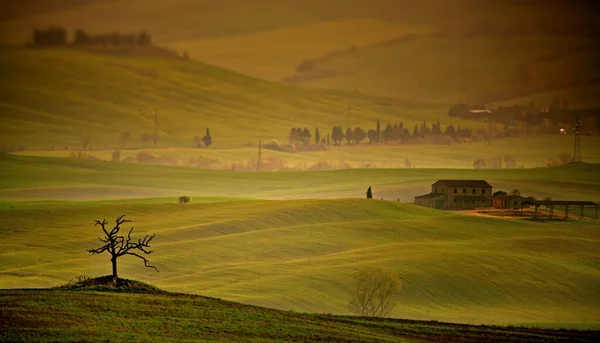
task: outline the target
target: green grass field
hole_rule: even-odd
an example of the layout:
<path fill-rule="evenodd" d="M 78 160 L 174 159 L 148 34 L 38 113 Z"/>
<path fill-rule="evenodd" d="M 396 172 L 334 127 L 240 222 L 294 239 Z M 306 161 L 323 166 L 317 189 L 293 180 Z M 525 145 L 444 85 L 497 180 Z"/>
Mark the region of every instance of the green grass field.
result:
<path fill-rule="evenodd" d="M 0 320 L 0 341 L 41 342 L 74 341 L 98 342 L 115 341 L 170 342 L 333 342 L 347 343 L 360 342 L 505 342 L 561 342 L 565 341 L 593 342 L 599 331 L 576 331 L 479 326 L 383 319 L 374 319 L 297 313 L 257 307 L 197 296 L 178 294 L 129 294 L 102 292 L 47 290 L 1 290 L 0 295 L 0 318 L 8 320 Z"/>
<path fill-rule="evenodd" d="M 14 200 L 105 200 L 125 198 L 174 197 L 183 195 L 207 197 L 237 197 L 271 199 L 326 198 L 362 198 L 368 186 L 372 185 L 375 197 L 412 203 L 414 196 L 429 192 L 431 184 L 437 180 L 451 178 L 484 179 L 491 183 L 495 190 L 503 189 L 509 191 L 517 187 L 525 195 L 531 195 L 541 198 L 552 195 L 554 199 L 576 199 L 597 201 L 600 193 L 600 181 L 596 178 L 600 171 L 600 164 L 569 165 L 550 168 L 485 170 L 447 169 L 358 169 L 312 172 L 231 172 L 191 168 L 120 163 L 62 158 L 48 158 L 0 154 L 0 168 L 4 176 L 0 180 L 0 198 L 7 202 Z"/>
<path fill-rule="evenodd" d="M 335 125 L 349 125 L 349 119 L 345 111 L 349 104 L 352 109 L 351 126 L 374 127 L 378 117 L 383 123 L 404 121 L 409 126 L 420 122 L 425 118 L 436 118 L 436 107 L 367 96 L 305 89 L 270 83 L 192 61 L 186 61 L 104 54 L 97 54 L 66 50 L 10 49 L 3 48 L 0 53 L 3 62 L 0 66 L 0 109 L 3 120 L 1 129 L 0 144 L 24 145 L 29 148 L 46 148 L 81 147 L 85 138 L 90 138 L 90 147 L 117 146 L 119 133 L 131 132 L 130 146 L 141 146 L 140 134 L 154 132 L 154 111 L 158 111 L 160 146 L 194 146 L 194 137 L 204 135 L 206 127 L 210 128 L 215 146 L 237 145 L 277 139 L 286 141 L 291 127 L 320 127 L 329 130 Z"/>
<path fill-rule="evenodd" d="M 98 229 L 93 227 L 94 219 L 112 219 L 124 212 L 134 223 L 136 234 L 157 233 L 151 260 L 159 267 L 160 273 L 144 268 L 135 260 L 122 260 L 119 271 L 124 277 L 146 281 L 169 291 L 192 293 L 280 309 L 306 312 L 346 314 L 351 273 L 365 266 L 384 266 L 398 271 L 405 287 L 398 295 L 393 317 L 479 324 L 509 324 L 588 328 L 599 327 L 600 303 L 596 290 L 599 280 L 598 222 L 591 220 L 560 222 L 537 222 L 480 217 L 428 209 L 393 201 L 350 199 L 260 200 L 299 198 L 362 198 L 367 186 L 372 184 L 375 198 L 411 200 L 412 195 L 428 192 L 430 184 L 439 178 L 471 178 L 488 180 L 497 189 L 519 188 L 524 195 L 554 195 L 554 199 L 597 200 L 600 189 L 598 163 L 525 170 L 451 170 L 419 169 L 389 170 L 382 169 L 323 172 L 257 173 L 236 173 L 186 168 L 119 164 L 109 162 L 2 155 L 0 161 L 3 177 L 0 181 L 1 288 L 48 287 L 63 284 L 79 274 L 104 275 L 111 268 L 107 256 L 89 256 L 85 249 L 97 246 Z M 185 194 L 193 196 L 190 204 L 176 204 L 176 197 Z M 170 196 L 162 198 L 128 200 L 124 197 Z"/>

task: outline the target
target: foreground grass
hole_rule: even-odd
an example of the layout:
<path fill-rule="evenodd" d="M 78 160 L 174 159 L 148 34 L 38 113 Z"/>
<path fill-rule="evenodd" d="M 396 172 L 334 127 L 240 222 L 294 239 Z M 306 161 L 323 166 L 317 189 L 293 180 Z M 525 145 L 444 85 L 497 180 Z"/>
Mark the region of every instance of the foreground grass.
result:
<path fill-rule="evenodd" d="M 599 333 L 593 332 L 476 326 L 388 319 L 375 319 L 296 313 L 251 306 L 210 298 L 181 294 L 128 294 L 85 291 L 37 290 L 0 290 L 0 329 L 2 333 L 0 341 L 43 342 L 83 341 L 90 342 L 121 341 L 166 342 L 288 342 L 292 341 L 311 342 L 462 342 L 564 342 L 576 340 L 580 342 L 593 342 Z"/>
<path fill-rule="evenodd" d="M 80 274 L 103 275 L 109 271 L 110 265 L 108 256 L 91 256 L 84 250 L 97 245 L 98 229 L 93 227 L 93 220 L 106 218 L 110 220 L 123 213 L 133 220 L 134 236 L 156 233 L 151 260 L 159 269 L 160 273 L 142 267 L 138 260 L 124 258 L 119 263 L 119 274 L 154 284 L 165 290 L 199 294 L 273 308 L 305 312 L 347 314 L 347 304 L 353 272 L 365 266 L 380 266 L 395 269 L 405 285 L 395 299 L 399 304 L 392 313 L 392 317 L 480 324 L 519 324 L 585 328 L 600 328 L 600 299 L 596 290 L 600 277 L 600 255 L 597 223 L 592 221 L 548 222 L 544 223 L 468 216 L 386 201 L 357 199 L 277 201 L 251 200 L 187 204 L 161 203 L 62 202 L 56 206 L 3 209 L 0 218 L 0 288 L 47 287 L 60 285 Z"/>

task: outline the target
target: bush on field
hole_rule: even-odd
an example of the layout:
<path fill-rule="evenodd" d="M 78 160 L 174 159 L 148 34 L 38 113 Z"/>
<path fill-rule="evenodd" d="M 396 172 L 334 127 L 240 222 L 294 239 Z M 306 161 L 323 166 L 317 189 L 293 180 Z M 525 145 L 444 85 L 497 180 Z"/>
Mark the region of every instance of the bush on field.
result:
<path fill-rule="evenodd" d="M 181 203 L 187 203 L 191 202 L 191 198 L 188 196 L 187 196 L 183 195 L 185 196 L 181 196 L 178 198 L 178 202 Z"/>

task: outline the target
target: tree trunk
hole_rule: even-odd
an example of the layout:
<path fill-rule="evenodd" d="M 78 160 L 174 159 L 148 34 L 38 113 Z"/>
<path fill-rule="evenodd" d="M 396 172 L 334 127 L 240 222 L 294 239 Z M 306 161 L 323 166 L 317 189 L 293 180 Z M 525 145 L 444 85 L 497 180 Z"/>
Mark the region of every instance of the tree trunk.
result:
<path fill-rule="evenodd" d="M 113 280 L 116 281 L 117 277 L 118 279 L 117 268 L 117 261 L 116 257 L 112 257 L 111 259 L 112 265 L 112 272 Z"/>

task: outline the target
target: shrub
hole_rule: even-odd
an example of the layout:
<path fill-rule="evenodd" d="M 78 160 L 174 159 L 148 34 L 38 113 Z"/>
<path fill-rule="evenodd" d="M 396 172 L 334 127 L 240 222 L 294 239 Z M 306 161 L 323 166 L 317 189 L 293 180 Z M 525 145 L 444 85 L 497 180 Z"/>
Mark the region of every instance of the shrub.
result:
<path fill-rule="evenodd" d="M 360 316 L 382 317 L 388 315 L 395 305 L 392 298 L 395 292 L 401 288 L 401 283 L 396 272 L 379 268 L 364 268 L 353 275 L 355 285 L 352 290 L 351 297 L 348 306 L 350 310 Z"/>
<path fill-rule="evenodd" d="M 183 195 L 185 196 L 181 196 L 178 198 L 178 202 L 181 203 L 189 203 L 191 200 L 192 199 L 188 196 L 187 196 Z"/>

